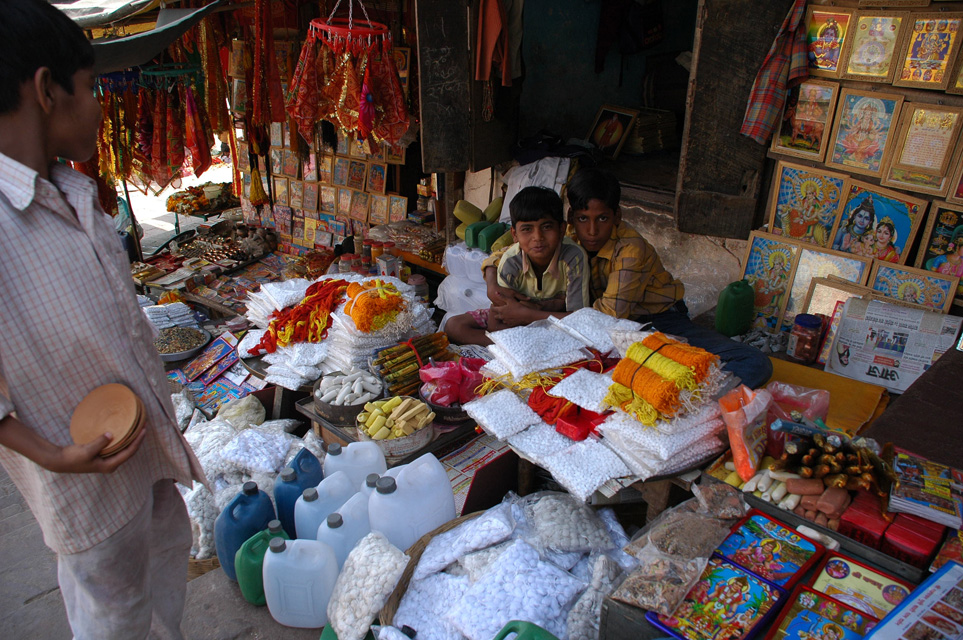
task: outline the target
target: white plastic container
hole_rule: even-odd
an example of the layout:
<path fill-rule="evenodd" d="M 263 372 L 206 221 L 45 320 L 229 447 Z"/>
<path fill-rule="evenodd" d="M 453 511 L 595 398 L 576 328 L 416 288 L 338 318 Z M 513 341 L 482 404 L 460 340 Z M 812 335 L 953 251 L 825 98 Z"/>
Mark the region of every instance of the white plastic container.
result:
<path fill-rule="evenodd" d="M 367 499 L 375 490 L 376 483 L 380 476 L 376 473 L 370 473 L 361 485 L 359 492 L 363 494 Z"/>
<path fill-rule="evenodd" d="M 338 574 L 338 566 L 334 552 L 329 545 L 313 540 L 300 540 L 287 541 L 281 538 L 273 538 L 263 561 L 263 581 L 266 602 L 271 616 L 281 625 L 300 628 L 321 628 L 327 624 L 327 609 Z"/>
<path fill-rule="evenodd" d="M 362 538 L 370 533 L 368 514 L 368 497 L 359 491 L 353 496 L 337 511 L 328 516 L 323 524 L 319 526 L 317 533 L 317 540 L 329 544 L 335 552 L 339 570 L 343 567 L 345 560 L 350 552 Z"/>
<path fill-rule="evenodd" d="M 378 479 L 375 493 L 368 499 L 370 530 L 381 532 L 393 545 L 402 550 L 406 550 L 424 534 L 455 518 L 454 497 L 448 476 L 440 462 L 429 452 L 405 466 L 397 475 L 397 479 L 388 475 Z"/>
<path fill-rule="evenodd" d="M 369 474 L 374 473 L 381 475 L 387 471 L 387 465 L 383 451 L 376 442 L 370 441 L 353 442 L 344 447 L 336 442 L 328 446 L 323 465 L 324 474 L 326 477 L 338 471 L 342 471 L 349 475 L 353 488 L 361 485 Z"/>
<path fill-rule="evenodd" d="M 295 526 L 298 539 L 316 540 L 318 528 L 325 520 L 327 516 L 339 509 L 349 498 L 357 492 L 356 486 L 345 472 L 337 472 L 326 476 L 316 488 L 310 488 L 305 490 L 295 503 Z"/>

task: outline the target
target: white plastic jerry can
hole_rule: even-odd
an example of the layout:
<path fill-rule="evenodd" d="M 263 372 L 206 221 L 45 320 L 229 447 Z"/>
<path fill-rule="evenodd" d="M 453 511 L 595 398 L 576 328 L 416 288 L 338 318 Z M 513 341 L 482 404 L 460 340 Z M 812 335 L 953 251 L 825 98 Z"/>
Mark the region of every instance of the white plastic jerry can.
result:
<path fill-rule="evenodd" d="M 321 628 L 327 624 L 327 609 L 338 574 L 337 560 L 330 546 L 315 540 L 285 540 L 281 538 L 272 538 L 262 566 L 265 597 L 270 614 L 281 625 L 300 628 Z"/>
<path fill-rule="evenodd" d="M 328 516 L 325 522 L 318 528 L 317 539 L 330 545 L 334 551 L 337 559 L 339 570 L 343 567 L 347 556 L 362 538 L 370 533 L 370 529 L 368 517 L 368 497 L 360 492 L 354 495 L 337 511 Z"/>
<path fill-rule="evenodd" d="M 323 466 L 325 476 L 340 470 L 348 474 L 354 487 L 359 487 L 369 474 L 376 473 L 380 476 L 386 472 L 387 466 L 384 454 L 380 446 L 376 442 L 368 441 L 353 442 L 344 447 L 337 443 L 332 443 L 328 447 Z"/>
<path fill-rule="evenodd" d="M 295 523 L 297 538 L 316 540 L 318 528 L 328 516 L 342 506 L 357 490 L 347 474 L 343 472 L 336 472 L 326 476 L 316 488 L 305 489 L 295 504 Z"/>

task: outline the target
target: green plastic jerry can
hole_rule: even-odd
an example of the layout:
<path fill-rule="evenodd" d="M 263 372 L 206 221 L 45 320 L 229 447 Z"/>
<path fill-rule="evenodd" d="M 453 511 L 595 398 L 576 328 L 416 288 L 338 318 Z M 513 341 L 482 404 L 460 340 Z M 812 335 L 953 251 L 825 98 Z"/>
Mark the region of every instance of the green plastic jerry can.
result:
<path fill-rule="evenodd" d="M 492 223 L 482 220 L 468 225 L 466 229 L 465 238 L 466 245 L 470 248 L 479 248 L 479 236 L 483 230 L 492 225 Z"/>
<path fill-rule="evenodd" d="M 503 640 L 512 633 L 518 634 L 513 640 L 558 640 L 555 636 L 536 624 L 524 621 L 513 620 L 507 623 L 492 640 Z"/>
<path fill-rule="evenodd" d="M 727 285 L 719 294 L 715 316 L 715 327 L 718 332 L 729 337 L 745 334 L 750 328 L 754 313 L 754 291 L 751 285 L 745 280 L 738 280 Z"/>
<path fill-rule="evenodd" d="M 268 523 L 268 528 L 257 533 L 243 543 L 236 553 L 235 558 L 235 569 L 238 583 L 243 599 L 256 606 L 264 606 L 266 602 L 263 584 L 263 563 L 265 554 L 269 547 L 270 540 L 275 537 L 280 537 L 286 540 L 290 538 L 284 530 L 279 520 L 273 520 Z"/>

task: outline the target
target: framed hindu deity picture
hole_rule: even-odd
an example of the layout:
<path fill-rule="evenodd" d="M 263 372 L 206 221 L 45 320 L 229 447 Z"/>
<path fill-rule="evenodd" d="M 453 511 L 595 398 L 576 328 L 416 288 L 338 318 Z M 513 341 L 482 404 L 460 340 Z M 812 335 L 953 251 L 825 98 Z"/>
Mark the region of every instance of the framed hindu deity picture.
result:
<path fill-rule="evenodd" d="M 337 212 L 337 192 L 336 187 L 324 185 L 319 186 L 319 212 L 328 215 L 335 215 Z"/>
<path fill-rule="evenodd" d="M 389 220 L 389 197 L 385 195 L 376 195 L 372 194 L 369 199 L 369 203 L 368 222 L 373 225 L 387 224 Z"/>
<path fill-rule="evenodd" d="M 367 163 L 359 160 L 350 160 L 348 164 L 348 169 L 346 186 L 353 189 L 360 190 L 364 190 L 366 181 L 367 167 Z"/>
<path fill-rule="evenodd" d="M 848 185 L 845 202 L 833 233 L 832 249 L 841 252 L 904 265 L 929 201 L 855 180 Z"/>
<path fill-rule="evenodd" d="M 791 330 L 796 314 L 805 312 L 807 295 L 813 278 L 823 278 L 834 276 L 857 285 L 864 285 L 868 280 L 872 266 L 872 258 L 807 246 L 801 246 L 797 265 L 794 271 L 782 319 L 782 328 L 787 331 Z"/>
<path fill-rule="evenodd" d="M 319 192 L 319 184 L 316 182 L 303 182 L 303 201 L 302 208 L 307 212 L 318 212 Z"/>
<path fill-rule="evenodd" d="M 896 69 L 896 55 L 902 51 L 902 45 L 907 31 L 905 27 L 909 14 L 904 12 L 878 12 L 860 11 L 855 16 L 846 48 L 841 76 L 846 79 L 892 84 Z"/>
<path fill-rule="evenodd" d="M 310 152 L 307 159 L 304 163 L 302 169 L 302 179 L 305 181 L 317 182 L 318 178 L 318 157 L 314 152 Z"/>
<path fill-rule="evenodd" d="M 835 7 L 823 7 L 810 5 L 807 9 L 806 22 L 808 66 L 810 76 L 838 78 L 841 71 L 841 58 L 848 36 L 853 17 L 853 10 Z"/>
<path fill-rule="evenodd" d="M 273 195 L 274 195 L 273 203 L 276 205 L 288 206 L 288 179 L 283 177 L 274 177 L 273 180 L 274 191 Z"/>
<path fill-rule="evenodd" d="M 933 174 L 922 171 L 897 168 L 890 163 L 884 172 L 881 183 L 886 186 L 928 194 L 945 198 L 950 187 L 951 179 L 948 175 Z M 961 148 L 958 148 L 953 161 L 959 164 Z M 899 136 L 899 130 L 896 135 Z"/>
<path fill-rule="evenodd" d="M 294 209 L 303 209 L 303 187 L 304 183 L 302 181 L 291 179 L 288 183 L 288 206 Z"/>
<path fill-rule="evenodd" d="M 282 152 L 282 174 L 287 177 L 297 179 L 299 176 L 300 160 L 296 153 L 285 149 Z"/>
<path fill-rule="evenodd" d="M 789 90 L 779 127 L 771 143 L 772 151 L 819 162 L 823 162 L 839 91 L 839 84 L 831 82 L 809 79 Z"/>
<path fill-rule="evenodd" d="M 949 106 L 914 103 L 900 116 L 900 128 L 896 137 L 891 162 L 893 168 L 915 171 L 920 171 L 933 175 L 946 175 L 959 138 L 960 130 L 963 123 L 963 109 Z"/>
<path fill-rule="evenodd" d="M 915 303 L 943 313 L 948 312 L 959 285 L 960 277 L 947 275 L 931 271 L 884 263 L 876 261 L 870 277 L 870 287 L 886 297 Z"/>
<path fill-rule="evenodd" d="M 386 188 L 387 165 L 371 162 L 368 165 L 367 182 L 367 192 L 375 194 L 384 195 Z"/>
<path fill-rule="evenodd" d="M 332 184 L 333 156 L 327 155 L 318 156 L 317 163 L 318 183 L 328 185 Z"/>
<path fill-rule="evenodd" d="M 888 149 L 894 134 L 904 99 L 902 95 L 861 91 L 845 88 L 841 92 L 837 115 L 829 140 L 829 147 L 826 160 L 828 165 L 849 171 L 877 177 L 882 174 Z"/>
<path fill-rule="evenodd" d="M 352 196 L 349 212 L 349 217 L 360 222 L 368 222 L 369 194 L 359 191 L 355 191 Z"/>
<path fill-rule="evenodd" d="M 355 191 L 349 188 L 344 187 L 337 189 L 337 199 L 336 212 L 339 217 L 348 217 L 350 213 L 352 199 Z"/>
<path fill-rule="evenodd" d="M 396 222 L 404 220 L 407 218 L 408 209 L 407 205 L 408 199 L 406 196 L 395 195 L 393 194 L 389 196 L 389 222 Z"/>
<path fill-rule="evenodd" d="M 963 277 L 963 206 L 945 203 L 933 203 L 927 225 L 923 233 L 915 267 L 949 276 Z M 958 286 L 954 294 L 955 304 L 963 304 L 963 286 Z"/>
<path fill-rule="evenodd" d="M 337 132 L 337 139 L 336 154 L 340 156 L 348 156 L 350 145 L 350 136 L 342 130 L 338 129 Z"/>
<path fill-rule="evenodd" d="M 274 176 L 281 176 L 283 167 L 283 150 L 279 148 L 278 149 L 272 148 L 270 151 L 271 173 Z"/>
<path fill-rule="evenodd" d="M 245 114 L 247 106 L 247 97 L 248 97 L 246 81 L 243 79 L 233 79 L 232 83 L 231 98 L 231 103 L 232 111 L 237 114 Z"/>
<path fill-rule="evenodd" d="M 946 93 L 953 94 L 963 94 L 963 55 L 958 54 L 955 68 L 952 73 L 950 83 L 946 89 Z"/>
<path fill-rule="evenodd" d="M 899 67 L 893 85 L 945 90 L 950 82 L 952 69 L 960 43 L 959 34 L 963 13 L 948 13 L 926 13 L 914 14 L 907 25 L 908 33 L 900 57 Z"/>
<path fill-rule="evenodd" d="M 950 187 L 946 196 L 948 201 L 955 204 L 963 204 L 963 161 L 961 161 L 961 152 L 963 152 L 963 145 L 959 145 L 962 149 L 958 149 L 957 156 L 954 160 L 956 167 L 949 183 Z"/>
<path fill-rule="evenodd" d="M 594 145 L 607 157 L 616 158 L 625 142 L 630 135 L 634 124 L 639 114 L 639 110 L 605 104 L 601 107 L 589 132 L 586 139 Z"/>
<path fill-rule="evenodd" d="M 349 137 L 348 152 L 349 157 L 361 159 L 367 158 L 367 154 L 364 141 L 359 141 L 353 135 Z"/>
<path fill-rule="evenodd" d="M 397 147 L 386 144 L 385 142 L 384 149 L 385 162 L 388 164 L 397 165 L 405 165 L 406 148 L 398 146 Z"/>
<path fill-rule="evenodd" d="M 350 161 L 346 158 L 337 157 L 334 158 L 331 184 L 335 186 L 347 186 L 348 172 Z"/>
<path fill-rule="evenodd" d="M 827 248 L 832 240 L 832 231 L 844 200 L 848 176 L 823 170 L 780 161 L 774 174 L 774 184 L 771 190 L 769 232 L 774 234 Z"/>
<path fill-rule="evenodd" d="M 754 327 L 776 329 L 780 326 L 780 321 L 785 305 L 791 279 L 799 253 L 800 245 L 775 235 L 754 231 L 750 235 L 746 253 L 743 262 L 744 267 L 742 277 L 750 283 L 754 291 Z"/>
<path fill-rule="evenodd" d="M 803 306 L 805 313 L 831 315 L 837 303 L 844 302 L 851 297 L 862 297 L 870 293 L 870 289 L 865 286 L 855 285 L 848 282 L 839 281 L 834 278 L 824 277 L 816 277 L 811 280 Z"/>

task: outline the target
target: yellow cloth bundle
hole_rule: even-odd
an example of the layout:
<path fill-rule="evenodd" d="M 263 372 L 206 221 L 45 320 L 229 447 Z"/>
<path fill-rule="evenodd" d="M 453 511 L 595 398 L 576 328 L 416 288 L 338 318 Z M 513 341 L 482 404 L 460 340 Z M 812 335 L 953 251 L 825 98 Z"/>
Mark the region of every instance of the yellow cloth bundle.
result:
<path fill-rule="evenodd" d="M 630 388 L 618 383 L 613 383 L 603 401 L 611 406 L 617 407 L 635 417 L 641 423 L 646 426 L 654 426 L 660 417 L 659 412 L 650 404 L 640 397 L 634 394 Z"/>

